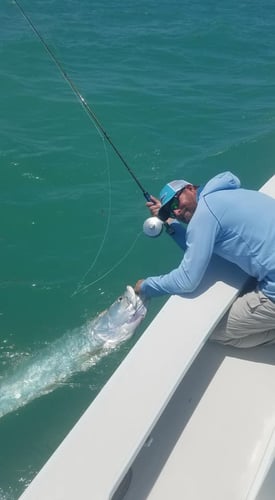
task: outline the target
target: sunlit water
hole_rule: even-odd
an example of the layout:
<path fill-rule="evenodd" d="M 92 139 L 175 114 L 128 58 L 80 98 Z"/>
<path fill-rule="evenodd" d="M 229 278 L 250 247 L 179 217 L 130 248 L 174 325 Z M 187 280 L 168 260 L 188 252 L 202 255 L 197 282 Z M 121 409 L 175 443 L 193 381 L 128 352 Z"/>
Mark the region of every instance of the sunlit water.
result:
<path fill-rule="evenodd" d="M 87 370 L 101 359 L 106 354 L 116 347 L 115 343 L 111 345 L 106 344 L 95 337 L 91 326 L 87 324 L 81 328 L 67 333 L 63 336 L 34 355 L 29 357 L 17 366 L 0 381 L 0 418 L 11 412 L 15 411 L 31 401 L 52 391 L 63 384 L 68 383 L 72 375 Z"/>
<path fill-rule="evenodd" d="M 0 377 L 22 363 L 60 341 L 69 332 L 77 331 L 100 311 L 109 306 L 128 284 L 133 284 L 140 278 L 167 272 L 178 264 L 181 254 L 165 235 L 155 239 L 146 238 L 140 231 L 147 214 L 142 193 L 122 164 L 102 138 L 12 1 L 2 0 L 0 7 L 1 22 L 0 67 L 1 103 L 0 182 L 1 190 Z M 94 1 L 22 0 L 22 4 L 110 135 L 147 191 L 156 195 L 167 180 L 180 177 L 200 185 L 220 171 L 231 169 L 247 187 L 258 188 L 274 173 L 275 155 L 274 31 L 275 12 L 271 1 L 172 1 L 154 0 L 126 1 L 121 4 L 108 0 Z M 151 302 L 147 318 L 132 339 L 42 398 L 36 399 L 0 420 L 0 499 L 15 500 L 94 398 L 162 305 L 163 299 Z M 64 363 L 68 362 L 67 353 L 63 352 Z"/>

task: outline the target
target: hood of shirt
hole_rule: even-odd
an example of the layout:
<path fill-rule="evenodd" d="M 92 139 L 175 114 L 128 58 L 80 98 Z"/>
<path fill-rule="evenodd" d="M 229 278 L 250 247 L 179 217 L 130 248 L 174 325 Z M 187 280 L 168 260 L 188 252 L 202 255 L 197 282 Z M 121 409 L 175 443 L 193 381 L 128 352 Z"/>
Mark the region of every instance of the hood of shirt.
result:
<path fill-rule="evenodd" d="M 203 196 L 204 196 L 217 191 L 240 188 L 241 184 L 239 179 L 235 175 L 228 171 L 219 174 L 214 177 L 210 180 L 207 183 L 201 190 L 198 197 Z"/>

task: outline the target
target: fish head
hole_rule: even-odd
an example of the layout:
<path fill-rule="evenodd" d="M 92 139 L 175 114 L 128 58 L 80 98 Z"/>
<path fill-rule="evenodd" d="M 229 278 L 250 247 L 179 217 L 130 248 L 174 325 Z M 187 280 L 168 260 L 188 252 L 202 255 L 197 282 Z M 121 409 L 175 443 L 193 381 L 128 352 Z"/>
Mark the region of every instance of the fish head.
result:
<path fill-rule="evenodd" d="M 147 309 L 145 301 L 139 296 L 135 292 L 131 286 L 127 286 L 125 292 L 105 311 L 98 317 L 94 329 L 97 337 L 99 337 L 111 345 L 116 344 L 129 338 L 133 335 L 136 329 L 146 315 Z"/>

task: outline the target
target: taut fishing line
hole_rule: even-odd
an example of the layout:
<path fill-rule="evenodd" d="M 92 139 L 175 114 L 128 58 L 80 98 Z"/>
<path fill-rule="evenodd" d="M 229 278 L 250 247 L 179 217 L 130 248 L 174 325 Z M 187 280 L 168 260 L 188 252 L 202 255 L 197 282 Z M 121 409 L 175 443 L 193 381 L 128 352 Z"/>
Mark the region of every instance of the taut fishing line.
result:
<path fill-rule="evenodd" d="M 77 88 L 73 81 L 68 75 L 60 62 L 35 26 L 30 18 L 17 0 L 13 0 L 20 11 L 22 15 L 36 35 L 51 58 L 57 67 L 62 76 L 69 85 L 71 89 L 81 104 L 84 110 L 95 127 L 103 141 L 106 158 L 108 174 L 108 184 L 109 198 L 108 216 L 105 230 L 101 244 L 95 257 L 92 263 L 78 284 L 72 295 L 73 296 L 98 282 L 109 274 L 124 261 L 132 250 L 138 239 L 141 233 L 138 234 L 133 243 L 123 257 L 108 271 L 92 282 L 87 285 L 83 286 L 84 280 L 94 267 L 100 255 L 106 240 L 110 225 L 111 215 L 111 191 L 110 168 L 108 155 L 104 138 L 106 139 L 122 162 L 125 167 L 140 189 L 147 201 L 151 201 L 150 194 L 145 190 L 140 182 L 102 126 L 99 120 Z"/>

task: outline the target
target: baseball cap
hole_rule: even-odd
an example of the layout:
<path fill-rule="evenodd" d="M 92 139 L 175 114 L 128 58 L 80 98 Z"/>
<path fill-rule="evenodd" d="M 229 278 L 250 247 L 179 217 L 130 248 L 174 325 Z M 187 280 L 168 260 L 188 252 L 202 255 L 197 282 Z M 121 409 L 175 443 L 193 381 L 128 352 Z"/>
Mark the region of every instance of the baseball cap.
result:
<path fill-rule="evenodd" d="M 191 184 L 191 183 L 184 180 L 173 180 L 164 186 L 160 192 L 160 195 L 159 195 L 161 203 L 161 208 L 159 209 L 158 216 L 162 221 L 164 221 L 170 216 L 169 203 L 177 193 L 186 187 L 186 186 Z"/>

